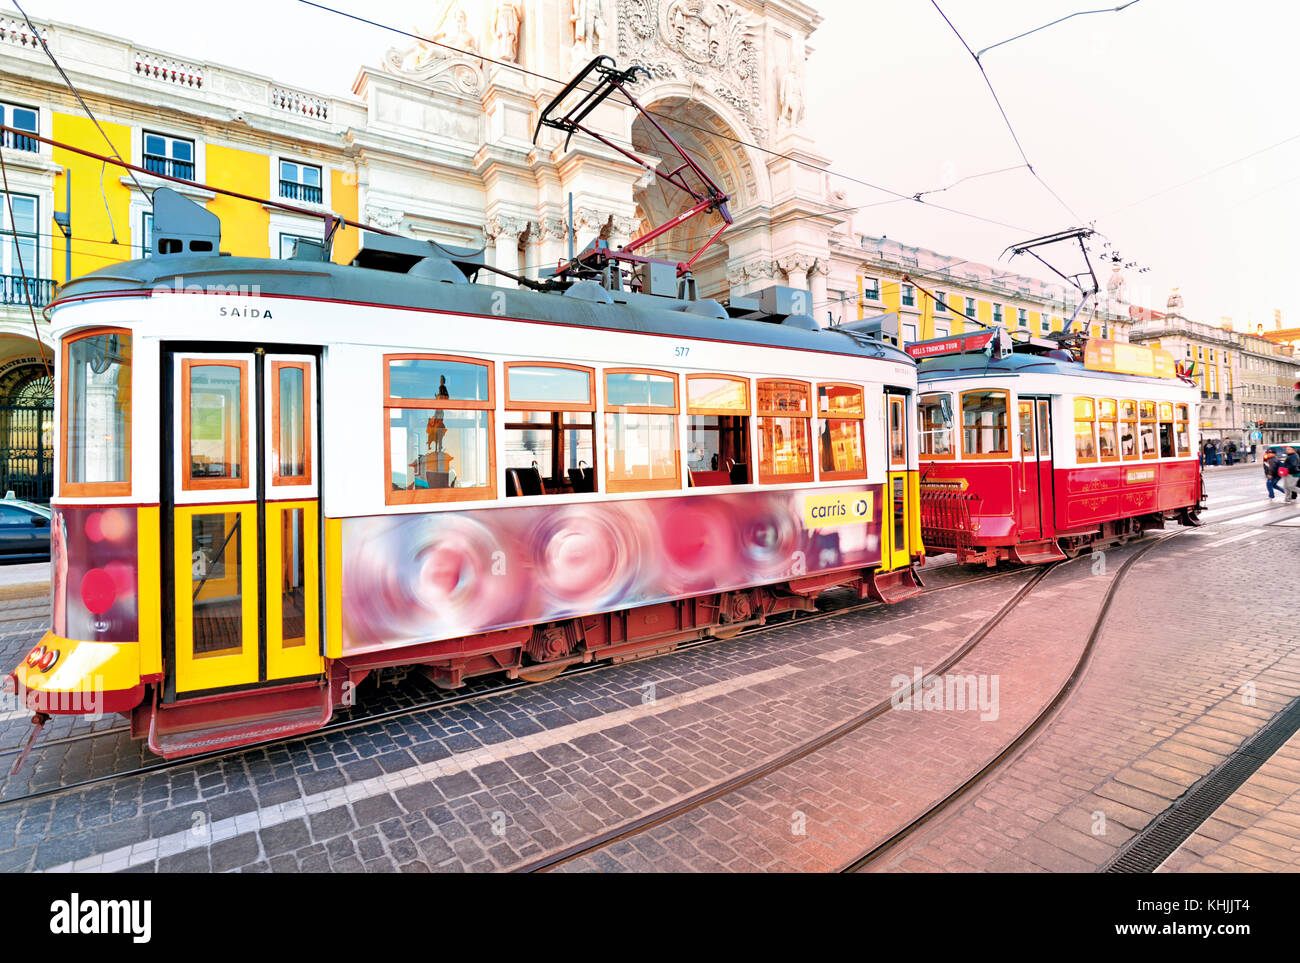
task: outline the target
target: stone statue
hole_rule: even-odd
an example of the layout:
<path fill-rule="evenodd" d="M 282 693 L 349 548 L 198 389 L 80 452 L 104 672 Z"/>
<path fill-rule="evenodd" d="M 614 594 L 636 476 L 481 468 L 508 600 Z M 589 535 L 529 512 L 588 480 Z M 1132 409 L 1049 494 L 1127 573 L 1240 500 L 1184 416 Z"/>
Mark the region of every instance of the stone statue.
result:
<path fill-rule="evenodd" d="M 385 56 L 385 68 L 392 72 L 419 72 L 444 59 L 458 56 L 456 50 L 472 54 L 477 53 L 477 42 L 468 26 L 468 18 L 458 0 L 452 0 L 433 29 L 415 30 L 423 37 L 407 48 L 391 48 Z"/>
<path fill-rule="evenodd" d="M 495 38 L 494 55 L 497 59 L 517 63 L 521 21 L 520 10 L 512 0 L 502 0 L 496 7 L 493 30 Z"/>
<path fill-rule="evenodd" d="M 804 114 L 804 102 L 803 81 L 800 64 L 796 63 L 782 77 L 778 93 L 779 116 L 778 125 L 794 128 L 802 121 Z"/>
<path fill-rule="evenodd" d="M 572 12 L 570 18 L 574 41 L 571 56 L 573 69 L 583 66 L 592 58 L 601 52 L 604 45 L 605 33 L 605 13 L 603 0 L 572 0 Z"/>

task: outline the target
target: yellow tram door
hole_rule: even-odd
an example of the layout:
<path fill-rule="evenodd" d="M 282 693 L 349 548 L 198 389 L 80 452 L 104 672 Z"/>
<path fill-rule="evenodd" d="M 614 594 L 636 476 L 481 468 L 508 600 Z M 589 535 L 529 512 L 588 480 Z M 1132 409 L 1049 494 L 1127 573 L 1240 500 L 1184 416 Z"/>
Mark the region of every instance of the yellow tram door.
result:
<path fill-rule="evenodd" d="M 313 356 L 271 355 L 257 348 L 247 352 L 170 354 L 172 421 L 170 505 L 172 550 L 171 583 L 172 599 L 165 698 L 169 699 L 319 676 L 323 669 L 320 640 L 320 544 L 316 360 Z"/>
<path fill-rule="evenodd" d="M 909 508 L 911 501 L 908 497 L 909 479 L 908 473 L 909 443 L 906 400 L 904 395 L 886 392 L 885 397 L 886 407 L 885 420 L 888 466 L 885 505 L 882 511 L 882 558 L 884 566 L 889 569 L 907 567 L 910 563 L 909 537 L 913 525 Z"/>

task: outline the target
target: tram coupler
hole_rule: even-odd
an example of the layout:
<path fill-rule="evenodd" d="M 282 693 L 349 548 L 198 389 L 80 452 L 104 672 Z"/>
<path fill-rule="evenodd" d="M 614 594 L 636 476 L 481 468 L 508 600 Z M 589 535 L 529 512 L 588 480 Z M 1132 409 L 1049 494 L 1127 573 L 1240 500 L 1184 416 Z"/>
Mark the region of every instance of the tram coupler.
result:
<path fill-rule="evenodd" d="M 31 720 L 33 728 L 9 775 L 15 775 L 20 771 L 34 744 L 36 739 L 43 731 L 44 724 L 51 718 L 50 714 L 38 711 L 33 716 Z"/>

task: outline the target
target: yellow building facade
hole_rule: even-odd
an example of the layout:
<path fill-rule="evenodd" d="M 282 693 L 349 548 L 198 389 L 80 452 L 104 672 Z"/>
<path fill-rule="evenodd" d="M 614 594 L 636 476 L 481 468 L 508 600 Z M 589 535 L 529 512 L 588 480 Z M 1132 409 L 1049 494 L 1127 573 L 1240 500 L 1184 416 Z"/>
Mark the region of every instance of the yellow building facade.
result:
<path fill-rule="evenodd" d="M 222 251 L 236 256 L 277 257 L 288 251 L 295 238 L 323 239 L 327 212 L 357 220 L 359 195 L 357 165 L 339 133 L 345 123 L 365 122 L 363 106 L 285 87 L 268 78 L 143 50 L 130 42 L 62 24 L 38 24 L 51 48 L 77 86 L 99 125 L 88 117 L 40 47 L 9 31 L 0 40 L 0 123 L 13 129 L 0 135 L 8 193 L 0 189 L 0 491 L 43 502 L 50 497 L 54 349 L 43 312 L 65 280 L 149 253 L 152 219 L 150 194 L 167 185 L 222 217 Z M 359 248 L 359 230 L 347 227 L 335 233 L 332 258 L 347 264 Z M 173 183 L 161 175 L 294 205 L 297 213 L 266 203 L 227 197 L 205 187 Z M 120 159 L 143 169 L 135 172 L 69 148 Z"/>

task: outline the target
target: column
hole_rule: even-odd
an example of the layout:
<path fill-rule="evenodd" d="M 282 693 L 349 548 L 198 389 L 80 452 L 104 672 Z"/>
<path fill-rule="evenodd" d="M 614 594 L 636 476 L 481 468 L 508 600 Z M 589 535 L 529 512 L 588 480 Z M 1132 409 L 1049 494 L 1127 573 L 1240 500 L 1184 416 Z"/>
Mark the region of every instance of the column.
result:
<path fill-rule="evenodd" d="M 519 239 L 528 227 L 528 221 L 522 218 L 505 215 L 493 215 L 488 221 L 484 229 L 486 237 L 490 238 L 495 248 L 494 266 L 503 271 L 517 274 L 520 268 L 518 252 Z M 495 284 L 502 287 L 517 287 L 516 281 L 501 275 L 493 275 Z"/>

